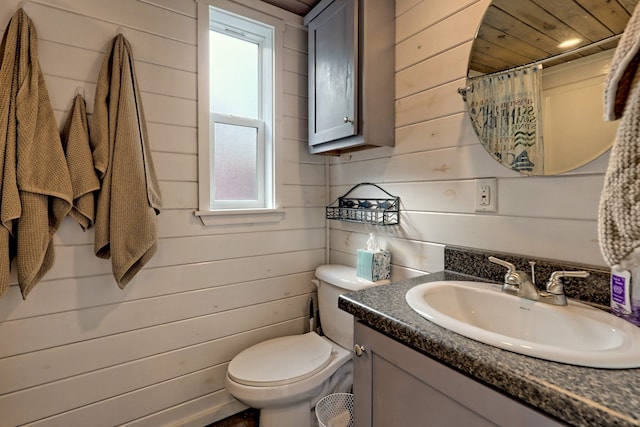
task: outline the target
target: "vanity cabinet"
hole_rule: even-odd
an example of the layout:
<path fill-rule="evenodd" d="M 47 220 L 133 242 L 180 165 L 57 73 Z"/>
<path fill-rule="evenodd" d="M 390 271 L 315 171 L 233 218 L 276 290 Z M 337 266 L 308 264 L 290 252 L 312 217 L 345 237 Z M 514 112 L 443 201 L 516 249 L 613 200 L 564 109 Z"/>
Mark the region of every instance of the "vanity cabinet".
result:
<path fill-rule="evenodd" d="M 364 350 L 354 356 L 354 381 L 355 419 L 357 427 L 421 426 L 439 427 L 480 426 L 512 426 L 527 427 L 560 426 L 564 424 L 446 366 L 425 355 L 406 346 L 357 321 L 355 325 L 355 344 Z"/>
<path fill-rule="evenodd" d="M 395 130 L 394 102 L 395 92 L 395 0 L 322 0 L 303 20 L 308 29 L 308 55 L 309 149 L 312 154 L 338 155 L 345 152 L 380 146 L 393 146 Z"/>

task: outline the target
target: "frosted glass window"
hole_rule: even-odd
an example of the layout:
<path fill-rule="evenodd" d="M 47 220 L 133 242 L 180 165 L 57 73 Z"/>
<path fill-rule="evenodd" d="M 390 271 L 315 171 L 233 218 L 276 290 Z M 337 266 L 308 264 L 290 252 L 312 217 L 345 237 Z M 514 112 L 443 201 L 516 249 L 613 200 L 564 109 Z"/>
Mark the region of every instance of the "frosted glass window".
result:
<path fill-rule="evenodd" d="M 210 99 L 211 105 L 209 110 L 221 114 L 225 114 L 257 119 L 259 118 L 259 70 L 258 44 L 214 31 L 210 31 L 210 35 L 211 81 L 210 87 L 211 95 Z"/>
<path fill-rule="evenodd" d="M 258 194 L 257 164 L 258 138 L 258 129 L 250 127 L 240 126 L 221 123 L 215 123 L 214 179 L 215 195 L 215 200 L 257 200 Z"/>
<path fill-rule="evenodd" d="M 274 207 L 274 100 L 274 27 L 215 7 L 209 6 L 208 50 L 209 59 L 208 75 L 209 135 L 209 166 L 210 171 L 209 208 L 213 210 L 263 209 Z"/>

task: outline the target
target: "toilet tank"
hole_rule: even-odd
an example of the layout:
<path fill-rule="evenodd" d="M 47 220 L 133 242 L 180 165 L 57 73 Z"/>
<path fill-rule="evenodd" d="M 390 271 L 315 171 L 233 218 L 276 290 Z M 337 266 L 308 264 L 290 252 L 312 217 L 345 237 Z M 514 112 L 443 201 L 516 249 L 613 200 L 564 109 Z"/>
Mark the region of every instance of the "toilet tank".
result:
<path fill-rule="evenodd" d="M 318 267 L 315 274 L 317 279 L 318 293 L 318 301 L 320 316 L 320 321 L 324 335 L 334 342 L 349 350 L 353 347 L 353 316 L 343 311 L 338 308 L 338 298 L 342 294 L 382 284 L 389 283 L 389 280 L 374 282 L 357 277 L 355 268 L 336 264 L 330 264 Z"/>

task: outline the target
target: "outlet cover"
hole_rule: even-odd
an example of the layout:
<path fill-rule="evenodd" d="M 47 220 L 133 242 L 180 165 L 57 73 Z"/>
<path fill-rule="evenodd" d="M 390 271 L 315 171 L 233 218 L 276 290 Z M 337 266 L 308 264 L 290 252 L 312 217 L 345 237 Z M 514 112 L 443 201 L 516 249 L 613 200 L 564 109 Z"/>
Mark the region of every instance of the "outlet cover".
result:
<path fill-rule="evenodd" d="M 485 179 L 479 179 L 475 180 L 475 212 L 497 212 L 497 180 L 494 178 L 487 178 Z"/>

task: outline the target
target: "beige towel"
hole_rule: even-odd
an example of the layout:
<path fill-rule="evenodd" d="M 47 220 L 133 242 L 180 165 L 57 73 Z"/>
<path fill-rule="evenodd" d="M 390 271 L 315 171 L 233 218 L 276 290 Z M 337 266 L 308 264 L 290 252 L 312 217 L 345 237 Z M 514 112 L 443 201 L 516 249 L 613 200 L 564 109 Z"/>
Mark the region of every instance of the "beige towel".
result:
<path fill-rule="evenodd" d="M 614 120 L 622 117 L 611 152 L 603 189 L 600 198 L 598 221 L 599 244 L 606 262 L 611 266 L 619 266 L 625 269 L 640 261 L 640 75 L 638 67 L 640 63 L 640 5 L 638 5 L 628 23 L 614 54 L 610 71 L 606 81 L 604 101 L 604 120 Z"/>
<path fill-rule="evenodd" d="M 96 209 L 95 242 L 94 249 L 98 257 L 107 258 L 111 257 L 113 274 L 119 287 L 123 288 L 157 251 L 157 216 L 161 207 L 161 197 L 152 161 L 139 89 L 135 73 L 131 47 L 122 34 L 118 34 L 108 49 L 99 74 L 96 92 L 91 133 L 94 165 L 101 175 L 101 188 Z"/>
<path fill-rule="evenodd" d="M 100 188 L 100 183 L 93 165 L 93 161 L 89 139 L 89 131 L 86 110 L 86 104 L 84 98 L 79 94 L 74 97 L 72 109 L 63 130 L 62 139 L 73 189 L 73 207 L 69 214 L 85 230 L 93 225 L 95 218 L 95 205 L 94 192 Z"/>
<path fill-rule="evenodd" d="M 1 252 L 0 269 L 0 291 L 6 289 L 11 258 L 15 253 L 19 285 L 24 299 L 53 264 L 53 235 L 71 208 L 72 188 L 56 122 L 38 60 L 36 32 L 32 22 L 23 10 L 19 9 L 12 18 L 4 35 L 1 48 L 2 62 L 0 69 L 0 151 L 3 155 L 4 167 L 1 172 L 2 180 L 0 214 L 3 226 L 0 235 Z"/>

